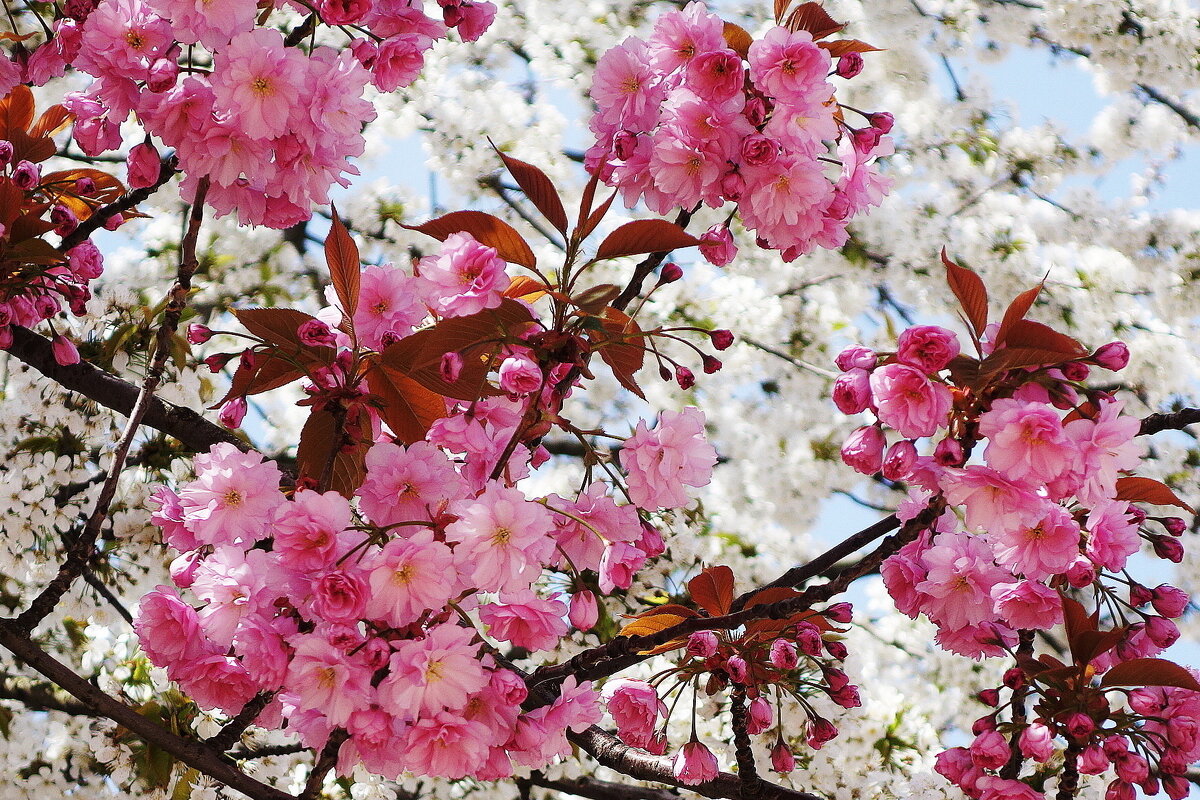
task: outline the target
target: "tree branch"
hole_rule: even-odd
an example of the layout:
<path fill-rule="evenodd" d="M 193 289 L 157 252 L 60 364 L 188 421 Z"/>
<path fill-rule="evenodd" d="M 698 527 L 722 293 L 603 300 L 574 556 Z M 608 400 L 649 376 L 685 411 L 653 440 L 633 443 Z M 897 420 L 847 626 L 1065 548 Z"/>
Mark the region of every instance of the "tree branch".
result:
<path fill-rule="evenodd" d="M 622 311 L 640 294 L 644 281 L 665 259 L 670 254 L 666 251 L 651 253 L 636 266 L 632 277 L 624 289 L 610 304 L 613 308 Z M 692 215 L 691 211 L 681 209 L 673 223 L 684 229 L 690 221 Z"/>
<path fill-rule="evenodd" d="M 1152 414 L 1142 419 L 1139 435 L 1148 435 L 1167 430 L 1178 430 L 1195 423 L 1200 422 L 1200 408 L 1184 408 L 1174 412 Z"/>
<path fill-rule="evenodd" d="M 29 709 L 37 711 L 57 711 L 74 715 L 90 715 L 91 711 L 87 706 L 62 693 L 57 687 L 36 682 L 30 679 L 16 676 L 0 676 L 0 700 L 10 700 L 20 702 Z"/>
<path fill-rule="evenodd" d="M 681 794 L 676 790 L 636 786 L 584 777 L 573 779 L 549 779 L 539 773 L 535 773 L 526 779 L 517 779 L 517 784 L 520 789 L 523 785 L 534 786 L 593 800 L 678 800 Z"/>
<path fill-rule="evenodd" d="M 135 710 L 105 693 L 39 647 L 10 620 L 0 620 L 0 644 L 29 666 L 71 694 L 93 713 L 110 719 L 186 764 L 255 800 L 295 800 L 291 795 L 260 782 L 240 771 L 229 761 L 202 743 L 181 737 L 140 714 Z"/>
<path fill-rule="evenodd" d="M 58 249 L 65 252 L 86 240 L 91 234 L 104 225 L 111 216 L 131 209 L 151 196 L 176 174 L 178 166 L 177 158 L 173 155 L 161 161 L 159 176 L 152 185 L 127 192 L 108 205 L 102 207 L 80 223 L 76 229 L 63 238 Z"/>

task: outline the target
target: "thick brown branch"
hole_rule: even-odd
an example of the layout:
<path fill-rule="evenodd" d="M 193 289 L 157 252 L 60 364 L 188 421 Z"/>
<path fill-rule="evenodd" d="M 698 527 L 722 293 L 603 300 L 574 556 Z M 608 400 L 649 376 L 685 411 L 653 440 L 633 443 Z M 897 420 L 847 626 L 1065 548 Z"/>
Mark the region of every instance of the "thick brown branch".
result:
<path fill-rule="evenodd" d="M 87 706 L 74 700 L 56 687 L 34 681 L 27 678 L 11 676 L 0 676 L 0 699 L 17 701 L 33 711 L 57 711 L 74 715 L 88 715 L 92 712 Z"/>
<path fill-rule="evenodd" d="M 18 359 L 67 389 L 78 393 L 112 410 L 127 416 L 132 412 L 139 391 L 136 386 L 85 362 L 69 366 L 60 366 L 54 358 L 50 342 L 36 333 L 17 326 L 12 326 L 13 342 L 8 351 Z M 152 397 L 148 401 L 143 423 L 175 438 L 192 452 L 205 452 L 217 443 L 230 443 L 245 451 L 252 449 L 246 442 L 190 409 L 174 405 Z"/>
<path fill-rule="evenodd" d="M 590 778 L 564 779 L 549 779 L 539 773 L 534 773 L 529 779 L 517 779 L 518 788 L 525 786 L 539 787 L 592 800 L 676 800 L 681 796 L 677 790 L 635 786 Z"/>
<path fill-rule="evenodd" d="M 628 746 L 615 737 L 594 726 L 580 733 L 569 733 L 568 738 L 602 765 L 638 780 L 652 781 L 682 788 L 709 798 L 724 798 L 728 800 L 742 800 L 742 782 L 737 775 L 721 772 L 716 779 L 697 786 L 688 786 L 675 777 L 672 767 L 672 758 L 667 756 L 656 756 Z M 790 789 L 760 780 L 757 800 L 822 800 L 818 795 Z"/>
<path fill-rule="evenodd" d="M 1142 419 L 1139 435 L 1148 435 L 1167 430 L 1178 430 L 1195 423 L 1200 422 L 1200 408 L 1184 408 L 1175 412 L 1152 414 Z"/>
<path fill-rule="evenodd" d="M 105 693 L 44 651 L 9 620 L 0 620 L 0 643 L 23 662 L 75 697 L 92 713 L 110 719 L 186 764 L 255 800 L 295 800 L 291 795 L 255 780 L 239 770 L 222 756 L 200 742 L 183 738 L 161 726 Z"/>

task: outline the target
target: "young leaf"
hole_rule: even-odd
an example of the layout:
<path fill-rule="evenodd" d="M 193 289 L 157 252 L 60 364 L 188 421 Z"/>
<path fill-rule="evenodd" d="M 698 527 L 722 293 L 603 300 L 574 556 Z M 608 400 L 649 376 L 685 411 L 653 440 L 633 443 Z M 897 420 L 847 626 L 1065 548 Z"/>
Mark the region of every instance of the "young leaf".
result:
<path fill-rule="evenodd" d="M 253 366 L 247 366 L 245 359 L 241 360 L 234 374 L 229 391 L 216 403 L 209 408 L 216 409 L 232 398 L 250 396 L 283 386 L 303 377 L 306 373 L 291 360 L 258 351 L 252 360 Z"/>
<path fill-rule="evenodd" d="M 653 615 L 636 619 L 621 629 L 617 636 L 645 636 L 654 634 L 674 626 L 684 621 L 685 617 L 678 614 L 668 613 L 659 613 Z"/>
<path fill-rule="evenodd" d="M 720 616 L 728 613 L 734 599 L 734 577 L 731 569 L 723 564 L 706 568 L 698 575 L 688 582 L 688 588 L 693 600 L 713 616 Z"/>
<path fill-rule="evenodd" d="M 383 419 L 401 441 L 407 444 L 422 440 L 432 423 L 446 415 L 446 404 L 444 398 L 403 373 L 381 363 L 367 373 L 367 381 L 370 391 L 384 402 L 380 413 Z"/>
<path fill-rule="evenodd" d="M 724 22 L 723 35 L 727 46 L 738 54 L 743 59 L 748 58 L 748 50 L 753 42 L 753 38 L 745 29 L 738 25 L 726 21 Z"/>
<path fill-rule="evenodd" d="M 568 229 L 568 222 L 562 202 L 556 189 L 542 170 L 532 164 L 510 157 L 493 145 L 504 164 L 531 203 L 565 236 Z"/>
<path fill-rule="evenodd" d="M 609 367 L 620 384 L 640 398 L 645 399 L 644 392 L 637 383 L 635 376 L 644 364 L 646 352 L 641 342 L 643 335 L 640 328 L 634 320 L 624 313 L 610 307 L 605 309 L 600 319 L 602 331 L 587 331 L 587 337 L 594 343 L 601 358 Z"/>
<path fill-rule="evenodd" d="M 536 258 L 529 245 L 512 226 L 495 216 L 483 212 L 467 210 L 452 212 L 417 226 L 403 225 L 403 227 L 426 234 L 441 241 L 456 233 L 467 233 L 482 244 L 494 248 L 502 259 L 532 269 L 536 267 Z"/>
<path fill-rule="evenodd" d="M 615 189 L 602 204 L 592 211 L 586 221 L 582 226 L 578 234 L 580 240 L 584 239 L 592 233 L 602 220 L 618 194 L 618 190 Z"/>
<path fill-rule="evenodd" d="M 332 225 L 324 246 L 333 286 L 347 318 L 353 320 L 359 301 L 361 273 L 361 264 L 359 250 L 341 220 L 334 207 L 332 211 Z"/>
<path fill-rule="evenodd" d="M 986 288 L 978 275 L 971 270 L 960 266 L 949 259 L 943 246 L 941 258 L 946 270 L 948 285 L 958 300 L 976 340 L 982 337 L 987 324 L 988 310 L 988 298 Z"/>
<path fill-rule="evenodd" d="M 1080 659 L 1080 652 L 1081 636 L 1086 632 L 1095 632 L 1097 628 L 1098 617 L 1088 614 L 1084 606 L 1078 601 L 1069 597 L 1063 597 L 1062 599 L 1067 639 L 1071 652 L 1077 663 L 1082 664 L 1087 663 L 1086 659 Z"/>
<path fill-rule="evenodd" d="M 1175 687 L 1200 692 L 1200 682 L 1185 668 L 1173 662 L 1164 659 L 1150 658 L 1137 658 L 1117 664 L 1104 675 L 1100 685 L 1105 688 L 1119 686 L 1152 686 Z"/>
<path fill-rule="evenodd" d="M 620 294 L 621 288 L 613 284 L 600 284 L 588 288 L 574 297 L 573 301 L 576 306 L 586 313 L 593 314 L 599 313 L 608 303 Z"/>
<path fill-rule="evenodd" d="M 759 605 L 767 605 L 793 598 L 799 594 L 799 591 L 789 587 L 774 587 L 759 591 L 749 597 L 743 608 L 752 608 Z"/>
<path fill-rule="evenodd" d="M 1143 502 L 1158 505 L 1169 505 L 1178 507 L 1194 514 L 1194 509 L 1179 498 L 1171 488 L 1157 480 L 1143 477 L 1119 477 L 1116 482 L 1116 499 L 1131 502 Z"/>
<path fill-rule="evenodd" d="M 637 619 L 643 618 L 660 614 L 674 614 L 686 618 L 692 618 L 700 615 L 693 609 L 674 603 L 666 603 L 664 604 L 633 615 L 625 615 L 630 618 Z"/>
<path fill-rule="evenodd" d="M 511 279 L 509 285 L 502 294 L 503 297 L 523 300 L 532 304 L 546 294 L 547 287 L 539 280 L 526 276 L 516 276 Z"/>
<path fill-rule="evenodd" d="M 995 339 L 995 346 L 999 347 L 1004 344 L 1008 335 L 1014 324 L 1023 319 L 1045 284 L 1039 283 L 1036 287 L 1021 293 L 1012 302 L 1006 310 Z"/>
<path fill-rule="evenodd" d="M 1006 334 L 1005 347 L 1043 349 L 1063 353 L 1063 361 L 1086 357 L 1090 353 L 1080 342 L 1041 323 L 1029 320 L 1020 319 L 1013 322 Z"/>
<path fill-rule="evenodd" d="M 838 23 L 828 14 L 818 2 L 806 2 L 792 11 L 785 26 L 789 31 L 796 32 L 803 30 L 807 31 L 811 34 L 814 41 L 821 39 L 838 32 L 844 28 L 844 24 Z"/>
<path fill-rule="evenodd" d="M 818 46 L 826 50 L 830 54 L 831 58 L 837 58 L 848 53 L 881 52 L 882 50 L 858 39 L 843 39 L 845 40 L 827 41 L 818 42 Z"/>
<path fill-rule="evenodd" d="M 297 450 L 297 466 L 300 476 L 320 481 L 324 477 L 331 455 L 334 459 L 329 486 L 322 489 L 335 491 L 348 498 L 361 486 L 365 473 L 365 457 L 369 444 L 364 443 L 352 448 L 344 448 L 342 434 L 337 429 L 336 418 L 332 412 L 315 406 L 302 430 L 300 441 Z M 364 412 L 358 421 L 363 430 L 370 430 L 370 424 Z"/>
<path fill-rule="evenodd" d="M 681 227 L 665 220 L 647 219 L 633 221 L 620 226 L 606 237 L 599 247 L 595 259 L 600 260 L 624 256 L 660 252 L 668 252 L 674 249 L 698 245 L 700 240 L 689 234 Z"/>
<path fill-rule="evenodd" d="M 774 19 L 777 25 L 781 25 L 785 15 L 793 0 L 774 0 Z"/>
<path fill-rule="evenodd" d="M 303 344 L 300 340 L 297 332 L 300 325 L 316 318 L 296 309 L 278 308 L 233 309 L 233 314 L 250 333 L 304 364 L 332 364 L 336 353 L 334 348 L 326 346 L 313 347 Z"/>

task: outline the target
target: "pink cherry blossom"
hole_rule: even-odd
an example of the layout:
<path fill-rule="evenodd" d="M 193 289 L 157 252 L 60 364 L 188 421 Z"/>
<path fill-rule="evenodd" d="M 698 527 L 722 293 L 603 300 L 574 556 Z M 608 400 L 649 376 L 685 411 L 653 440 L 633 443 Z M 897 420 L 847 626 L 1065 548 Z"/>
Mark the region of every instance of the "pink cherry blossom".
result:
<path fill-rule="evenodd" d="M 196 456 L 194 462 L 198 475 L 197 479 L 183 487 L 179 493 L 186 526 L 201 544 L 231 543 L 247 547 L 267 535 L 267 524 L 275 510 L 285 500 L 279 490 L 280 471 L 273 463 L 267 462 L 258 453 L 243 453 L 231 444 L 223 443 L 213 446 L 209 453 Z"/>
<path fill-rule="evenodd" d="M 391 443 L 376 444 L 368 452 L 366 458 L 366 477 L 358 492 L 363 510 L 376 525 L 387 526 L 405 522 L 432 520 L 452 503 L 464 499 L 468 493 L 466 483 L 443 452 L 429 442 L 416 442 L 406 447 Z M 394 529 L 397 536 L 412 536 L 418 529 L 414 526 L 401 526 Z"/>
<path fill-rule="evenodd" d="M 686 785 L 699 785 L 716 778 L 719 772 L 716 758 L 711 751 L 702 742 L 692 741 L 687 743 L 675 757 L 673 763 L 673 772 L 676 778 Z"/>
<path fill-rule="evenodd" d="M 456 561 L 473 585 L 484 586 L 500 591 L 516 591 L 527 587 L 540 572 L 542 563 L 549 558 L 554 543 L 549 534 L 553 529 L 552 513 L 541 505 L 527 501 L 520 491 L 493 483 L 474 501 L 464 501 L 458 505 L 460 518 L 446 528 L 445 535 L 448 541 L 456 543 L 455 554 Z"/>
<path fill-rule="evenodd" d="M 230 115 L 246 135 L 255 138 L 268 138 L 285 134 L 292 109 L 300 105 L 303 82 L 303 57 L 295 48 L 285 48 L 282 33 L 272 29 L 258 28 L 235 36 L 215 60 L 212 81 L 217 109 Z"/>
<path fill-rule="evenodd" d="M 618 679 L 607 684 L 605 688 L 606 706 L 616 725 L 620 739 L 631 746 L 645 748 L 653 735 L 659 716 L 666 717 L 667 707 L 650 684 L 640 680 Z"/>
<path fill-rule="evenodd" d="M 953 332 L 937 326 L 927 325 L 909 327 L 900 334 L 897 346 L 897 361 L 916 368 L 927 374 L 933 374 L 946 367 L 960 352 L 960 346 L 956 336 Z"/>
<path fill-rule="evenodd" d="M 400 641 L 390 661 L 390 673 L 378 686 L 379 706 L 403 719 L 419 719 L 446 709 L 458 711 L 464 708 L 470 696 L 482 690 L 490 681 L 479 659 L 477 643 L 472 645 L 473 631 L 448 623 L 431 628 L 423 639 Z"/>
<path fill-rule="evenodd" d="M 902 364 L 887 364 L 871 373 L 870 383 L 880 421 L 898 431 L 907 438 L 915 438 L 932 435 L 945 424 L 951 403 L 950 391 L 944 384 L 930 381 L 921 371 Z"/>
<path fill-rule="evenodd" d="M 832 94 L 833 88 L 826 80 L 832 62 L 827 52 L 817 46 L 809 32 L 803 30 L 792 32 L 782 27 L 774 27 L 749 47 L 749 60 L 751 75 L 756 85 L 780 102 L 787 104 L 804 104 L 816 96 L 823 102 Z"/>
<path fill-rule="evenodd" d="M 351 509 L 345 498 L 335 492 L 300 491 L 295 494 L 293 502 L 276 507 L 272 528 L 274 540 L 273 549 L 291 568 L 303 571 L 324 569 L 332 565 L 347 549 L 343 532 L 351 524 Z"/>
<path fill-rule="evenodd" d="M 295 645 L 295 652 L 288 668 L 286 686 L 299 697 L 302 706 L 321 710 L 330 723 L 335 726 L 345 724 L 354 712 L 368 708 L 374 700 L 376 692 L 371 683 L 371 672 L 360 657 L 348 656 L 320 636 L 303 636 Z"/>
<path fill-rule="evenodd" d="M 480 608 L 480 618 L 489 628 L 489 634 L 495 638 L 506 641 L 532 652 L 553 648 L 569 630 L 564 617 L 567 613 L 567 605 L 556 598 L 540 598 L 527 589 L 510 595 L 501 595 L 502 604 L 487 604 Z"/>
<path fill-rule="evenodd" d="M 932 546 L 921 555 L 928 574 L 915 588 L 929 599 L 922 606 L 926 614 L 936 622 L 952 629 L 978 624 L 993 619 L 991 593 L 993 586 L 1012 577 L 994 564 L 992 550 L 983 538 L 961 533 L 939 535 Z"/>
<path fill-rule="evenodd" d="M 716 452 L 704 437 L 704 413 L 697 408 L 689 407 L 680 412 L 662 411 L 653 433 L 647 428 L 644 421 L 639 421 L 633 435 L 627 439 L 620 453 L 620 460 L 627 473 L 630 496 L 637 506 L 649 509 L 682 507 L 689 501 L 683 485 L 698 487 L 707 485 L 711 479 L 712 469 L 716 462 Z"/>
<path fill-rule="evenodd" d="M 370 597 L 365 608 L 368 618 L 385 620 L 391 625 L 399 627 L 412 623 L 427 609 L 440 610 L 460 589 L 459 581 L 454 577 L 454 556 L 449 547 L 435 539 L 431 531 L 423 530 L 407 539 L 393 539 L 364 564 L 370 586 Z"/>
<path fill-rule="evenodd" d="M 990 440 L 984 454 L 987 464 L 1011 480 L 1034 486 L 1049 483 L 1075 467 L 1078 454 L 1073 442 L 1067 437 L 1058 414 L 1053 409 L 1039 403 L 1025 402 L 1013 399 L 1000 399 L 993 404 L 991 409 L 979 417 L 979 432 Z"/>
<path fill-rule="evenodd" d="M 1037 580 L 1065 571 L 1079 553 L 1081 531 L 1078 525 L 1067 511 L 1058 506 L 1051 505 L 1044 516 L 1032 523 L 994 531 L 996 558 L 998 563 L 1032 579 Z"/>
<path fill-rule="evenodd" d="M 1004 583 L 993 586 L 991 591 L 996 613 L 1007 624 L 1013 628 L 1047 630 L 1062 622 L 1063 617 L 1062 602 L 1058 593 L 1043 584 L 1033 581 L 1020 581 L 1016 583 Z"/>
<path fill-rule="evenodd" d="M 498 256 L 495 249 L 480 243 L 467 233 L 454 233 L 445 239 L 439 254 L 422 260 L 420 269 L 421 275 L 429 284 L 431 297 L 437 311 L 443 315 L 452 317 L 469 315 L 500 305 L 502 292 L 509 283 L 505 261 Z"/>
<path fill-rule="evenodd" d="M 486 761 L 488 749 L 487 742 L 488 730 L 482 723 L 467 720 L 448 711 L 434 710 L 427 714 L 423 714 L 408 727 L 405 742 L 405 762 L 408 770 L 422 774 L 453 779 L 463 778 L 469 774 L 479 765 Z"/>

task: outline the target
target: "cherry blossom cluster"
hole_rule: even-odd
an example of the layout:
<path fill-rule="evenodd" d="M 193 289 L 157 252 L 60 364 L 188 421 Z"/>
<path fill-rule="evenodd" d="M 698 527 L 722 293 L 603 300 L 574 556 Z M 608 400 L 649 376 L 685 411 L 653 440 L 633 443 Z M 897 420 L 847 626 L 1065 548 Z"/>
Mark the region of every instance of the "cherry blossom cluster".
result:
<path fill-rule="evenodd" d="M 626 589 L 647 560 L 664 552 L 663 539 L 641 513 L 687 505 L 682 485 L 707 485 L 716 459 L 699 410 L 663 411 L 653 429 L 641 422 L 620 453 L 633 504 L 618 504 L 607 484 L 595 480 L 576 496 L 528 498 L 515 484 L 549 456 L 525 429 L 529 415 L 561 401 L 561 365 L 542 359 L 536 324 L 499 358 L 494 378 L 502 393 L 459 405 L 430 426 L 425 439 L 404 446 L 392 437 L 354 363 L 371 351 L 402 343 L 428 322 L 466 317 L 500 306 L 509 280 L 497 252 L 464 234 L 454 234 L 413 273 L 387 265 L 364 268 L 350 325 L 335 292 L 323 316 L 302 322 L 294 337 L 305 346 L 336 351 L 331 364 L 309 370 L 306 405 L 360 410 L 372 419 L 346 431 L 349 442 L 367 444 L 362 481 L 347 496 L 320 488 L 310 475 L 285 493 L 277 466 L 225 444 L 195 459 L 196 479 L 175 490 L 163 486 L 154 494 L 160 508 L 152 518 L 178 556 L 170 570 L 176 586 L 200 602 L 194 607 L 173 588 L 163 586 L 143 599 L 136 627 L 146 654 L 202 706 L 235 715 L 256 696 L 265 706 L 256 724 L 293 731 L 305 746 L 320 750 L 338 731 L 342 774 L 358 763 L 381 775 L 415 774 L 495 780 L 512 775 L 513 766 L 540 767 L 571 750 L 564 735 L 599 721 L 598 697 L 589 684 L 569 678 L 554 701 L 523 713 L 526 685 L 499 655 L 502 644 L 531 652 L 555 648 L 572 627 L 586 631 L 598 621 L 597 594 Z M 449 352 L 438 367 L 443 380 L 452 384 L 465 367 L 463 355 Z M 228 423 L 237 424 L 246 404 L 238 397 L 221 412 Z M 265 343 L 242 354 L 243 361 L 280 356 Z M 191 341 L 205 341 L 213 332 L 194 325 Z"/>
<path fill-rule="evenodd" d="M 384 92 L 408 85 L 420 74 L 425 52 L 454 26 L 467 41 L 477 39 L 490 25 L 496 10 L 492 3 L 460 0 L 440 1 L 441 21 L 424 14 L 420 0 L 324 0 L 311 19 L 364 34 L 340 49 L 324 46 L 301 49 L 277 30 L 258 26 L 259 6 L 250 0 L 199 2 L 183 0 L 72 0 L 52 22 L 53 36 L 25 56 L 20 64 L 1 57 L 0 87 L 15 68 L 21 81 L 39 86 L 73 67 L 95 78 L 84 90 L 68 93 L 64 102 L 75 116 L 74 139 L 86 155 L 95 156 L 122 147 L 121 125 L 133 112 L 149 136 L 129 154 L 129 184 L 135 188 L 153 183 L 159 174 L 158 153 L 150 134 L 175 151 L 184 174 L 183 195 L 191 200 L 202 177 L 209 180 L 207 200 L 221 215 L 236 212 L 240 222 L 282 228 L 308 218 L 312 204 L 328 204 L 332 184 L 349 185 L 347 176 L 359 173 L 348 161 L 364 152 L 363 126 L 376 117 L 372 104 L 362 97 L 368 81 Z M 296 9 L 308 14 L 307 4 L 296 4 Z"/>
<path fill-rule="evenodd" d="M 745 733 L 774 739 L 770 755 L 773 770 L 786 774 L 795 768 L 795 757 L 784 735 L 782 707 L 785 696 L 796 700 L 808 720 L 804 730 L 808 745 L 816 750 L 839 735 L 835 725 L 816 711 L 810 699 L 824 693 L 840 708 L 860 707 L 859 691 L 835 663 L 845 659 L 847 651 L 830 622 L 849 623 L 852 609 L 848 603 L 837 603 L 819 615 L 813 614 L 770 630 L 760 622 L 748 635 L 735 636 L 725 631 L 701 631 L 691 634 L 679 664 L 654 676 L 650 681 L 622 679 L 611 682 L 604 688 L 608 712 L 616 724 L 618 735 L 627 744 L 661 756 L 668 751 L 666 728 L 676 702 L 667 707 L 666 699 L 690 686 L 693 692 L 713 695 L 735 686 L 747 699 Z M 673 764 L 675 776 L 686 785 L 697 785 L 718 777 L 717 759 L 709 747 L 696 738 L 694 719 L 691 739 L 676 752 Z"/>
<path fill-rule="evenodd" d="M 1070 644 L 1078 665 L 1027 659 L 1006 674 L 1004 689 L 1039 698 L 1036 720 L 998 724 L 999 689 L 983 693 L 984 700 L 998 710 L 977 722 L 973 746 L 944 753 L 939 770 L 975 798 L 1043 797 L 1026 784 L 997 774 L 1009 761 L 1014 750 L 1045 763 L 1055 751 L 1056 736 L 1083 750 L 1079 770 L 1094 775 L 1115 768 L 1110 798 L 1134 797 L 1133 783 L 1152 795 L 1162 782 L 1173 798 L 1186 793 L 1183 769 L 1200 754 L 1200 732 L 1192 709 L 1200 710 L 1200 692 L 1152 685 L 1113 697 L 1112 684 L 1092 684 L 1116 665 L 1157 655 L 1180 637 L 1174 620 L 1186 611 L 1189 596 L 1167 583 L 1151 589 L 1128 577 L 1127 562 L 1145 541 L 1160 558 L 1180 562 L 1185 522 L 1180 517 L 1151 517 L 1122 493 L 1120 480 L 1140 465 L 1145 449 L 1136 439 L 1141 421 L 1122 414 L 1123 401 L 1083 385 L 1093 366 L 1119 371 L 1129 361 L 1126 345 L 1116 341 L 1089 355 L 1048 366 L 1000 370 L 993 381 L 978 378 L 990 362 L 965 372 L 954 332 L 923 324 L 901 333 L 896 352 L 879 354 L 858 346 L 840 353 L 833 400 L 845 414 L 872 413 L 879 422 L 856 430 L 842 448 L 843 459 L 856 470 L 913 485 L 897 516 L 911 521 L 936 498 L 948 504 L 930 528 L 882 564 L 881 575 L 899 610 L 913 618 L 922 613 L 938 626 L 937 643 L 946 650 L 975 658 L 1011 654 L 1021 631 L 1047 630 L 1063 623 L 1071 608 L 1083 609 L 1071 595 L 1080 589 L 1111 613 L 1112 628 L 1098 644 Z M 1164 729 L 1162 713 L 1168 707 L 1188 720 Z M 889 446 L 886 428 L 898 434 Z M 997 356 L 985 341 L 982 353 Z M 978 459 L 968 457 L 982 445 Z"/>
<path fill-rule="evenodd" d="M 843 54 L 834 68 L 829 51 L 814 41 L 811 32 L 776 26 L 740 53 L 725 40 L 725 22 L 694 1 L 685 8 L 664 13 L 647 40 L 632 36 L 600 57 L 590 93 L 598 108 L 590 124 L 597 141 L 587 153 L 587 166 L 609 184 L 618 186 L 629 208 L 641 200 L 656 213 L 736 202 L 743 223 L 758 234 L 761 245 L 780 250 L 789 261 L 818 247 L 837 248 L 847 241 L 846 225 L 856 214 L 880 202 L 889 182 L 878 174 L 875 159 L 892 153 L 890 113 L 868 114 L 863 128 L 849 128 L 835 99 L 830 74 L 851 78 L 863 67 L 859 52 Z M 702 252 L 720 266 L 735 254 L 726 224 L 709 229 Z M 841 167 L 835 180 L 827 176 L 831 162 Z"/>
<path fill-rule="evenodd" d="M 0 209 L 0 349 L 9 348 L 13 338 L 11 326 L 33 327 L 66 311 L 76 316 L 84 316 L 90 294 L 89 283 L 103 272 L 103 258 L 97 247 L 88 239 L 64 253 L 40 237 L 49 232 L 63 238 L 76 230 L 80 221 L 78 211 L 100 203 L 95 198 L 99 188 L 94 176 L 110 177 L 92 170 L 43 174 L 40 162 L 20 157 L 12 142 L 0 139 L 0 195 L 4 200 Z M 79 362 L 79 354 L 74 344 L 65 335 L 54 333 L 53 354 L 59 364 L 67 365 Z"/>

